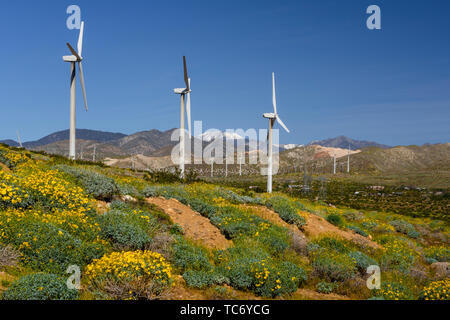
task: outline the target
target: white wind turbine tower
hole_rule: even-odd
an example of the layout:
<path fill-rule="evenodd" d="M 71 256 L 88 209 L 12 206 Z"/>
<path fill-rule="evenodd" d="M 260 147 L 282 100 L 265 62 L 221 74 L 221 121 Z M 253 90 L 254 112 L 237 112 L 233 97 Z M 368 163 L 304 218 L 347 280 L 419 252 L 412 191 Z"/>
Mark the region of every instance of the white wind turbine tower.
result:
<path fill-rule="evenodd" d="M 81 145 L 80 150 L 80 159 L 83 160 L 83 145 Z"/>
<path fill-rule="evenodd" d="M 348 148 L 348 152 L 347 167 L 347 173 L 351 172 L 350 171 L 350 144 Z"/>
<path fill-rule="evenodd" d="M 185 103 L 186 105 L 188 121 L 189 139 L 191 136 L 191 118 L 190 91 L 191 93 L 190 86 L 190 78 L 188 77 L 188 73 L 185 56 L 183 56 L 184 78 L 186 88 L 178 88 L 174 89 L 175 94 L 180 94 L 181 98 L 180 111 L 180 163 L 181 177 L 184 177 L 185 169 Z"/>
<path fill-rule="evenodd" d="M 277 110 L 276 100 L 275 85 L 275 75 L 273 72 L 272 76 L 273 84 L 273 103 L 274 113 L 264 113 L 262 117 L 269 119 L 268 143 L 268 166 L 267 177 L 268 175 L 267 182 L 267 192 L 270 193 L 272 192 L 272 182 L 273 156 L 272 152 L 273 146 L 272 144 L 273 126 L 276 120 L 289 134 L 290 131 L 282 121 L 278 115 Z"/>
<path fill-rule="evenodd" d="M 75 88 L 76 68 L 75 64 L 78 63 L 80 74 L 79 76 L 83 93 L 84 102 L 86 111 L 88 110 L 87 103 L 85 87 L 83 71 L 82 66 L 82 48 L 83 42 L 84 22 L 81 22 L 81 26 L 79 36 L 77 47 L 78 52 L 76 52 L 68 42 L 67 45 L 71 51 L 72 55 L 68 56 L 64 56 L 63 59 L 66 62 L 70 62 L 71 64 L 70 103 L 70 139 L 69 158 L 74 160 L 76 155 L 76 133 L 75 116 L 76 112 L 75 97 Z"/>
<path fill-rule="evenodd" d="M 333 174 L 336 174 L 336 155 L 334 152 L 333 157 Z"/>
<path fill-rule="evenodd" d="M 17 137 L 20 148 L 24 148 L 23 147 L 20 136 L 19 131 L 18 129 L 17 131 Z"/>
<path fill-rule="evenodd" d="M 239 159 L 239 175 L 242 176 L 242 154 L 240 154 Z"/>

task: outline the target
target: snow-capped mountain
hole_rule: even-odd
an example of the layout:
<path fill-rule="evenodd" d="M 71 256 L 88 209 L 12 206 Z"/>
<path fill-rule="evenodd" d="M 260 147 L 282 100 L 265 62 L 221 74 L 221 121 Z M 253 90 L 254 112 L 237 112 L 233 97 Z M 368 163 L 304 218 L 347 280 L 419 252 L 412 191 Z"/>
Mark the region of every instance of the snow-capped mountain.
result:
<path fill-rule="evenodd" d="M 219 138 L 224 138 L 232 140 L 239 140 L 244 139 L 244 138 L 236 133 L 223 132 L 219 130 L 214 129 L 210 129 L 195 138 L 201 139 L 206 142 L 209 142 Z"/>
<path fill-rule="evenodd" d="M 278 148 L 282 150 L 290 150 L 298 147 L 302 147 L 305 145 L 295 144 L 274 144 L 274 147 Z"/>
<path fill-rule="evenodd" d="M 283 144 L 285 145 L 281 145 L 279 146 L 285 149 L 286 150 L 290 150 L 298 147 L 302 147 L 305 145 L 295 144 Z"/>

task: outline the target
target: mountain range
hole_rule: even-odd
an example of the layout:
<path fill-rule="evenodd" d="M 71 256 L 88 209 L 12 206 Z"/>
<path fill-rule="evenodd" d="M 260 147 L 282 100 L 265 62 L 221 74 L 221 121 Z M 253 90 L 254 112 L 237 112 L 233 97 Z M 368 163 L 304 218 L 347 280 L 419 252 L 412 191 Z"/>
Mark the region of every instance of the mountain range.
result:
<path fill-rule="evenodd" d="M 89 159 L 93 157 L 95 148 L 96 159 L 111 158 L 120 158 L 129 156 L 139 154 L 149 157 L 154 157 L 167 156 L 171 154 L 172 148 L 178 143 L 175 141 L 171 141 L 171 136 L 176 129 L 172 129 L 165 131 L 155 130 L 143 131 L 128 135 L 121 133 L 106 132 L 102 131 L 83 129 L 77 129 L 77 157 Z M 35 141 L 24 142 L 23 147 L 33 150 L 44 151 L 55 154 L 63 155 L 67 155 L 69 144 L 69 130 L 64 130 L 53 133 Z M 389 146 L 375 142 L 355 140 L 344 136 L 318 141 L 312 141 L 308 145 L 317 145 L 325 147 L 348 149 L 349 145 L 351 150 L 358 150 L 369 147 L 390 148 Z M 248 150 L 249 140 L 235 133 L 231 134 L 218 131 L 207 131 L 200 136 L 192 139 L 202 139 L 204 144 L 220 137 L 237 140 L 245 139 L 246 150 Z M 303 145 L 291 144 L 284 145 L 277 145 L 280 151 L 291 150 Z M 4 140 L 0 142 L 8 145 L 18 147 L 19 143 L 13 140 Z"/>
<path fill-rule="evenodd" d="M 346 149 L 350 148 L 352 150 L 356 150 L 365 148 L 370 147 L 378 147 L 384 149 L 391 148 L 390 146 L 382 144 L 376 142 L 360 140 L 354 140 L 345 136 L 339 136 L 335 138 L 324 139 L 326 140 L 314 141 L 311 142 L 307 145 L 319 145 L 325 147 L 339 148 Z"/>

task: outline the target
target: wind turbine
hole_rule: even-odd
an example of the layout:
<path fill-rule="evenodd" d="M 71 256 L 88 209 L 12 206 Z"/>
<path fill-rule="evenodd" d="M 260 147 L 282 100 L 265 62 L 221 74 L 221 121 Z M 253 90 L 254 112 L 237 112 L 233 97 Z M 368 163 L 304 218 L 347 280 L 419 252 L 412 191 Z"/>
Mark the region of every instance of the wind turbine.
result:
<path fill-rule="evenodd" d="M 274 113 L 264 113 L 262 117 L 269 119 L 268 143 L 268 168 L 267 177 L 268 175 L 267 182 L 267 192 L 270 193 L 272 192 L 272 169 L 273 165 L 272 158 L 272 149 L 273 147 L 272 142 L 272 138 L 273 132 L 272 134 L 273 126 L 276 121 L 289 133 L 289 130 L 279 117 L 277 113 L 276 97 L 275 88 L 275 75 L 276 74 L 272 73 L 273 87 L 273 103 Z"/>
<path fill-rule="evenodd" d="M 333 174 L 336 174 L 336 155 L 334 152 L 333 157 Z"/>
<path fill-rule="evenodd" d="M 20 148 L 24 148 L 23 147 L 20 136 L 19 131 L 18 129 L 17 131 L 17 137 Z"/>
<path fill-rule="evenodd" d="M 83 145 L 81 145 L 80 150 L 80 159 L 83 160 Z"/>
<path fill-rule="evenodd" d="M 181 98 L 180 111 L 180 163 L 181 177 L 184 177 L 185 169 L 185 102 L 186 105 L 188 121 L 189 139 L 191 136 L 191 118 L 190 91 L 191 93 L 190 86 L 190 78 L 188 77 L 188 73 L 185 56 L 183 56 L 184 79 L 186 87 L 184 88 L 175 88 L 174 90 L 175 94 L 180 94 Z"/>
<path fill-rule="evenodd" d="M 71 45 L 68 42 L 67 45 L 72 54 L 73 55 L 67 56 L 63 56 L 63 61 L 71 63 L 71 71 L 70 94 L 70 139 L 69 158 L 73 160 L 75 159 L 76 147 L 76 133 L 75 116 L 76 112 L 75 97 L 75 88 L 76 68 L 75 64 L 78 63 L 80 75 L 79 74 L 82 89 L 83 93 L 84 102 L 86 111 L 88 110 L 87 103 L 85 87 L 83 71 L 82 66 L 82 48 L 83 42 L 84 22 L 81 22 L 81 26 L 78 41 L 77 48 L 78 52 L 75 51 Z"/>
<path fill-rule="evenodd" d="M 242 176 L 242 154 L 240 154 L 239 159 L 239 175 Z"/>
<path fill-rule="evenodd" d="M 347 173 L 351 172 L 350 171 L 350 145 L 349 145 L 348 149 L 348 153 L 347 168 Z"/>

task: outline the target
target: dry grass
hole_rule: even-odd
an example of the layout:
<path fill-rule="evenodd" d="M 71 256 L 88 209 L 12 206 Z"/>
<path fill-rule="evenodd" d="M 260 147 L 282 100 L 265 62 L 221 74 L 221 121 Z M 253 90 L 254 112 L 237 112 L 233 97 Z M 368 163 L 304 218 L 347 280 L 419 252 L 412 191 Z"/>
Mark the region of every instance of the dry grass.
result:
<path fill-rule="evenodd" d="M 0 245 L 0 269 L 5 267 L 16 266 L 18 262 L 19 256 L 20 258 L 20 253 L 16 251 L 13 247 L 9 246 L 9 245 L 4 247 Z"/>

